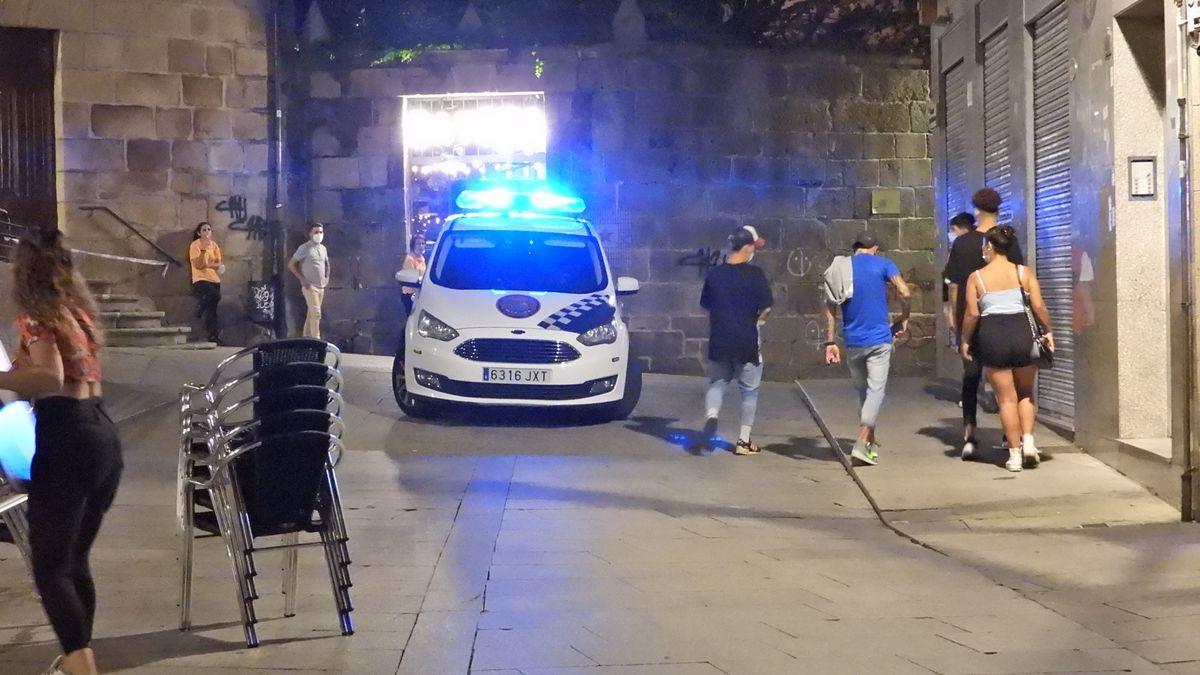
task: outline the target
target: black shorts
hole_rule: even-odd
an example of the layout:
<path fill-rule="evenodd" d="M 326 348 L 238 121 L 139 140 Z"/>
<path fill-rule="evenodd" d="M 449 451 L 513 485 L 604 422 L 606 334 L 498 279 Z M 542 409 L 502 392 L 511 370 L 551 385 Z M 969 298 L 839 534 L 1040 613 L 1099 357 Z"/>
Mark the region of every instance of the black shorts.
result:
<path fill-rule="evenodd" d="M 985 367 L 1004 369 L 1025 367 L 1032 365 L 1031 352 L 1033 344 L 1033 336 L 1026 313 L 1014 314 L 991 315 L 981 318 L 972 348 L 972 355 Z"/>

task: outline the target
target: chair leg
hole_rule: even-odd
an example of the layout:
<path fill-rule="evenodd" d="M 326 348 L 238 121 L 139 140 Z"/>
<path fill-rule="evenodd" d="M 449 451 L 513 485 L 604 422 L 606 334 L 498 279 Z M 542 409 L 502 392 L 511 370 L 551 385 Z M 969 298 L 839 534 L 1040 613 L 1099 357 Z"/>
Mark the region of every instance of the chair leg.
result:
<path fill-rule="evenodd" d="M 180 630 L 189 630 L 191 626 L 191 605 L 193 570 L 194 536 L 194 487 L 189 485 L 180 491 L 187 500 L 186 504 L 182 506 L 178 526 L 178 534 L 180 541 L 180 559 L 181 571 L 180 594 Z"/>
<path fill-rule="evenodd" d="M 283 552 L 283 586 L 282 591 L 285 597 L 285 608 L 284 613 L 286 617 L 292 617 L 296 615 L 297 594 L 298 586 L 298 548 L 289 548 Z M 295 547 L 299 541 L 299 533 L 290 533 L 283 536 L 283 544 Z"/>
<path fill-rule="evenodd" d="M 236 526 L 234 521 L 236 517 L 229 505 L 227 495 L 227 484 L 215 485 L 212 492 L 214 511 L 216 513 L 223 540 L 227 548 L 236 582 L 238 606 L 241 615 L 247 647 L 258 647 L 258 639 L 254 626 L 255 618 L 253 612 L 252 599 L 247 591 L 246 577 L 244 566 L 244 549 L 235 530 Z"/>
<path fill-rule="evenodd" d="M 347 585 L 342 583 L 342 576 L 339 572 L 340 566 L 336 549 L 338 545 L 332 536 L 327 523 L 321 534 L 328 569 L 330 576 L 331 589 L 333 594 L 339 622 L 343 635 L 353 635 L 353 623 L 351 617 L 352 607 Z"/>

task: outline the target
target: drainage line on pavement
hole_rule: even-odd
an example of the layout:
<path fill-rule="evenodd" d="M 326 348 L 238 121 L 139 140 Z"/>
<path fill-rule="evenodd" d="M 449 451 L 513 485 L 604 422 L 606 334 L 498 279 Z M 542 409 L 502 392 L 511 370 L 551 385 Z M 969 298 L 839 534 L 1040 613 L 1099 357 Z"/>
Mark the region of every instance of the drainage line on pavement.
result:
<path fill-rule="evenodd" d="M 904 532 L 892 524 L 888 519 L 856 472 L 848 456 L 843 450 L 838 439 L 831 431 L 821 415 L 814 401 L 798 379 L 794 381 L 801 399 L 825 437 L 835 456 L 866 499 L 880 522 L 892 532 L 914 544 L 944 556 L 949 557 L 945 552 Z"/>

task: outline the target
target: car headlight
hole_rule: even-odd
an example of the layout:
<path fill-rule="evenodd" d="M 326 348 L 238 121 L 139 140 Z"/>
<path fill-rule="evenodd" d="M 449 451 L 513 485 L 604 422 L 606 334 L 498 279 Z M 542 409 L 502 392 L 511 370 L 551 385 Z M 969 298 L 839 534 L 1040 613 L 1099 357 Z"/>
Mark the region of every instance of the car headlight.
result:
<path fill-rule="evenodd" d="M 615 342 L 617 338 L 617 330 L 615 324 L 610 322 L 591 329 L 578 336 L 578 341 L 587 346 L 594 346 L 604 344 L 610 344 Z"/>
<path fill-rule="evenodd" d="M 441 341 L 449 341 L 453 340 L 459 336 L 459 332 L 427 312 L 422 311 L 419 318 L 418 329 L 418 334 L 423 337 L 435 339 Z"/>

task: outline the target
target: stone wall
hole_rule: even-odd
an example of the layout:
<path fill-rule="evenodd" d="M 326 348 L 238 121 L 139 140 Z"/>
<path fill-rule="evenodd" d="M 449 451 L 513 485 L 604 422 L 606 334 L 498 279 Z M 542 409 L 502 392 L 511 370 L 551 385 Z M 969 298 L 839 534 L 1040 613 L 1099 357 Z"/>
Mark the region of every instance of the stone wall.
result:
<path fill-rule="evenodd" d="M 854 233 L 870 227 L 916 289 L 914 335 L 903 342 L 895 362 L 900 373 L 931 373 L 934 354 L 934 316 L 939 307 L 929 145 L 929 74 L 924 64 L 889 58 L 658 46 L 631 53 L 606 46 L 582 49 L 540 49 L 536 52 L 479 51 L 427 54 L 402 67 L 310 74 L 307 104 L 291 128 L 307 136 L 311 217 L 325 221 L 336 274 L 327 298 L 326 331 L 355 349 L 391 354 L 397 343 L 400 315 L 392 276 L 403 255 L 403 166 L 399 128 L 401 95 L 454 92 L 545 91 L 551 128 L 550 173 L 582 193 L 618 273 L 640 278 L 643 291 L 627 302 L 635 352 L 654 372 L 700 373 L 704 360 L 708 321 L 698 302 L 704 271 L 737 224 L 756 224 L 770 244 L 756 259 L 774 284 L 777 308 L 763 335 L 770 379 L 843 374 L 820 365 L 820 275 L 833 254 L 846 250 Z M 872 197 L 893 197 L 897 206 L 873 216 Z"/>
<path fill-rule="evenodd" d="M 249 336 L 242 300 L 248 279 L 262 277 L 262 246 L 242 232 L 230 232 L 230 196 L 244 196 L 246 217 L 266 215 L 268 142 L 265 14 L 256 2 L 241 0 L 9 0 L 0 3 L 0 26 L 58 30 L 57 114 L 59 223 L 74 248 L 142 258 L 156 258 L 153 249 L 105 214 L 86 215 L 79 206 L 106 205 L 184 262 L 192 228 L 203 219 L 212 222 L 227 259 L 223 318 L 228 338 L 236 342 Z M 90 261 L 88 273 L 121 282 L 117 290 L 151 294 L 174 323 L 187 323 L 192 308 L 189 271 L 174 267 L 165 278 L 142 267 Z"/>

